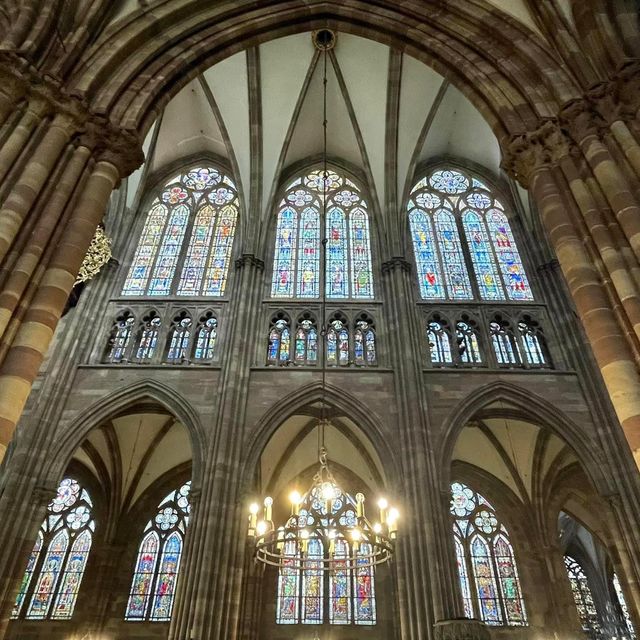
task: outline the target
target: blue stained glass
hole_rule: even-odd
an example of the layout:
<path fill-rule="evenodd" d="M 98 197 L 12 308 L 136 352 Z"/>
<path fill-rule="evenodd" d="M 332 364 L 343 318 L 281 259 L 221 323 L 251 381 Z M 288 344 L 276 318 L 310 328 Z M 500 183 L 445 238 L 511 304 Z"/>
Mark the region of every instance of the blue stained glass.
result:
<path fill-rule="evenodd" d="M 196 344 L 194 353 L 196 360 L 209 360 L 213 358 L 215 350 L 215 346 L 217 335 L 217 320 L 214 318 L 208 318 L 200 328 L 197 335 Z"/>
<path fill-rule="evenodd" d="M 280 362 L 286 362 L 289 360 L 290 350 L 290 332 L 288 328 L 284 328 L 281 333 L 280 358 Z"/>
<path fill-rule="evenodd" d="M 317 562 L 309 562 L 302 573 L 302 618 L 304 624 L 322 624 L 323 618 L 323 599 L 324 573 L 322 561 L 323 559 L 323 548 L 321 542 L 315 538 L 308 541 L 307 558 L 312 560 L 317 558 Z"/>
<path fill-rule="evenodd" d="M 526 623 L 526 616 L 524 608 L 524 604 L 521 596 L 518 575 L 513 550 L 510 543 L 503 534 L 498 534 L 494 541 L 494 554 L 497 567 L 498 579 L 502 596 L 507 624 L 514 625 L 521 625 Z"/>
<path fill-rule="evenodd" d="M 69 535 L 66 529 L 62 529 L 53 539 L 49 545 L 31 600 L 26 619 L 45 619 L 49 612 L 54 593 L 61 575 L 63 564 L 69 543 Z"/>
<path fill-rule="evenodd" d="M 356 329 L 354 336 L 354 356 L 356 364 L 364 365 L 365 359 L 364 336 L 361 329 Z"/>
<path fill-rule="evenodd" d="M 208 267 L 203 288 L 203 295 L 212 296 L 223 296 L 225 291 L 234 236 L 237 222 L 238 210 L 235 205 L 230 205 L 223 208 L 219 213 Z"/>
<path fill-rule="evenodd" d="M 456 536 L 454 541 L 458 568 L 458 572 L 460 583 L 463 601 L 465 617 L 470 618 L 474 618 L 472 602 L 465 555 L 463 546 L 459 539 Z"/>
<path fill-rule="evenodd" d="M 360 299 L 373 297 L 372 275 L 369 226 L 368 215 L 362 208 L 355 208 L 349 213 L 350 237 L 351 277 L 352 297 Z"/>
<path fill-rule="evenodd" d="M 273 272 L 272 297 L 293 297 L 296 236 L 298 220 L 296 211 L 290 207 L 283 207 L 279 213 L 276 234 L 276 242 Z"/>
<path fill-rule="evenodd" d="M 327 364 L 336 364 L 337 358 L 337 335 L 335 329 L 331 328 L 327 333 Z"/>
<path fill-rule="evenodd" d="M 463 221 L 466 237 L 472 260 L 481 297 L 486 300 L 504 300 L 505 296 L 500 281 L 494 255 L 489 240 L 485 224 L 479 213 L 468 209 L 463 215 Z"/>
<path fill-rule="evenodd" d="M 302 213 L 300 218 L 299 243 L 299 252 L 297 270 L 297 296 L 303 298 L 314 298 L 319 296 L 320 252 L 320 222 L 318 210 L 314 207 L 308 207 Z"/>
<path fill-rule="evenodd" d="M 284 562 L 282 567 L 279 572 L 278 585 L 277 612 L 277 622 L 280 624 L 296 624 L 299 620 L 299 604 L 300 570 L 295 567 L 295 559 L 298 554 L 295 540 L 286 540 L 284 547 Z"/>
<path fill-rule="evenodd" d="M 29 557 L 28 563 L 20 587 L 12 613 L 11 617 L 15 618 L 19 615 L 35 569 L 41 551 L 43 546 L 43 536 L 42 531 L 39 531 L 36 542 Z"/>
<path fill-rule="evenodd" d="M 216 218 L 216 211 L 211 205 L 207 204 L 200 209 L 195 220 L 178 290 L 178 295 L 199 295 L 206 263 Z"/>
<path fill-rule="evenodd" d="M 433 173 L 429 181 L 430 185 L 435 189 L 444 193 L 451 194 L 457 194 L 462 193 L 469 188 L 469 181 L 464 175 L 457 171 L 453 170 L 441 170 Z"/>
<path fill-rule="evenodd" d="M 63 577 L 57 596 L 52 616 L 53 619 L 68 619 L 72 616 L 92 543 L 92 536 L 90 531 L 86 530 L 77 537 L 72 546 L 67 560 Z"/>
<path fill-rule="evenodd" d="M 503 281 L 508 295 L 511 300 L 534 300 L 528 281 L 507 217 L 497 209 L 492 209 L 486 213 L 486 220 L 502 275 Z"/>
<path fill-rule="evenodd" d="M 168 208 L 163 204 L 157 202 L 149 212 L 126 280 L 122 291 L 122 295 L 145 295 L 148 281 L 164 231 L 168 212 Z"/>
<path fill-rule="evenodd" d="M 473 298 L 470 282 L 465 263 L 457 227 L 454 216 L 451 212 L 445 209 L 440 209 L 434 213 L 434 219 L 438 244 L 443 261 L 448 293 L 449 298 L 456 300 Z"/>
<path fill-rule="evenodd" d="M 436 251 L 431 219 L 426 213 L 420 210 L 414 209 L 409 217 L 421 294 L 423 299 L 445 299 L 444 283 L 442 279 L 440 261 Z"/>
<path fill-rule="evenodd" d="M 162 554 L 158 576 L 156 584 L 153 604 L 150 619 L 155 620 L 169 620 L 171 615 L 182 550 L 182 538 L 176 531 L 169 536 L 165 542 Z"/>
<path fill-rule="evenodd" d="M 374 568 L 366 565 L 365 557 L 371 553 L 371 546 L 365 543 L 361 543 L 358 549 L 357 565 L 354 576 L 354 620 L 356 624 L 363 625 L 372 625 L 376 623 L 376 607 L 374 577 Z"/>
<path fill-rule="evenodd" d="M 157 260 L 152 274 L 150 286 L 147 291 L 148 295 L 169 295 L 180 251 L 189 219 L 190 210 L 186 204 L 180 204 L 171 211 L 168 222 L 159 251 Z"/>
<path fill-rule="evenodd" d="M 344 539 L 340 538 L 335 540 L 335 548 L 333 559 L 332 570 L 330 574 L 330 622 L 333 624 L 349 624 L 351 615 L 351 596 L 350 571 L 346 567 L 346 563 L 349 557 L 349 545 Z"/>
<path fill-rule="evenodd" d="M 326 224 L 327 242 L 326 277 L 327 296 L 335 298 L 348 298 L 347 257 L 347 232 L 345 214 L 340 208 L 335 207 L 328 212 Z"/>
<path fill-rule="evenodd" d="M 481 619 L 488 624 L 497 625 L 502 623 L 502 614 L 499 606 L 497 585 L 493 566 L 487 542 L 479 536 L 475 536 L 471 542 L 471 557 L 477 595 L 480 606 Z"/>
<path fill-rule="evenodd" d="M 147 613 L 149 603 L 152 593 L 152 585 L 156 569 L 160 544 L 159 535 L 154 531 L 150 531 L 143 539 L 139 549 L 129 600 L 127 606 L 126 619 L 144 619 Z"/>
<path fill-rule="evenodd" d="M 311 328 L 308 333 L 307 338 L 307 360 L 311 362 L 317 361 L 317 355 L 318 345 L 317 336 L 317 332 L 315 328 Z"/>

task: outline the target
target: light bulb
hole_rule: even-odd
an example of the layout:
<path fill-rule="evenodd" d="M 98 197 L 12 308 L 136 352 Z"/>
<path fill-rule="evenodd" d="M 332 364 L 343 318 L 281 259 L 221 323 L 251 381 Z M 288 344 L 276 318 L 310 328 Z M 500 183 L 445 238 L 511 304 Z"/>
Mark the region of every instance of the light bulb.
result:
<path fill-rule="evenodd" d="M 266 522 L 264 521 L 260 521 L 257 525 L 257 532 L 259 536 L 263 536 L 267 531 L 268 530 L 268 526 Z"/>
<path fill-rule="evenodd" d="M 380 534 L 382 531 L 382 526 L 380 523 L 376 523 L 373 528 L 373 529 L 376 534 Z"/>
<path fill-rule="evenodd" d="M 295 505 L 299 504 L 301 500 L 301 496 L 299 492 L 295 490 L 293 490 L 289 497 L 292 504 Z"/>
<path fill-rule="evenodd" d="M 305 529 L 303 529 L 300 533 L 300 535 L 303 540 L 307 540 L 309 537 L 309 531 Z"/>
<path fill-rule="evenodd" d="M 273 499 L 270 497 L 266 497 L 264 500 L 264 505 L 267 507 L 269 507 L 273 505 Z"/>
<path fill-rule="evenodd" d="M 356 529 L 355 529 L 351 532 L 351 536 L 354 541 L 358 541 L 362 538 L 360 530 Z"/>
<path fill-rule="evenodd" d="M 335 495 L 335 491 L 333 485 L 327 482 L 323 484 L 322 489 L 322 496 L 325 501 L 328 501 L 333 499 Z"/>
<path fill-rule="evenodd" d="M 336 538 L 336 534 L 337 535 L 335 530 L 330 530 L 328 533 L 328 538 L 332 540 Z"/>
<path fill-rule="evenodd" d="M 388 502 L 386 498 L 382 497 L 378 500 L 378 507 L 382 510 L 384 510 L 388 508 Z"/>
<path fill-rule="evenodd" d="M 395 508 L 393 508 L 389 510 L 388 519 L 388 523 L 391 524 L 395 523 L 399 518 L 399 511 Z"/>
<path fill-rule="evenodd" d="M 252 503 L 249 508 L 249 510 L 252 515 L 256 515 L 258 513 L 259 509 L 259 505 L 256 503 Z"/>

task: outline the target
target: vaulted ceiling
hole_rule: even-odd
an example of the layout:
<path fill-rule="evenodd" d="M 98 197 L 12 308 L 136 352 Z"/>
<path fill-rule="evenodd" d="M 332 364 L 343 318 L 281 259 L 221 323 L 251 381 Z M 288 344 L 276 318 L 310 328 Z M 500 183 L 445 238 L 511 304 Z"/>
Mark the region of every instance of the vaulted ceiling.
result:
<path fill-rule="evenodd" d="M 323 56 L 314 48 L 310 33 L 302 33 L 267 42 L 251 50 L 240 52 L 202 72 L 175 96 L 162 113 L 146 139 L 147 173 L 156 174 L 176 167 L 183 158 L 208 152 L 223 159 L 236 177 L 246 207 L 254 211 L 270 211 L 275 193 L 284 175 L 307 159 L 319 157 L 323 149 Z M 467 159 L 498 173 L 500 156 L 497 140 L 480 114 L 459 91 L 426 65 L 385 45 L 350 34 L 337 33 L 337 43 L 327 60 L 328 155 L 354 169 L 366 182 L 381 211 L 398 208 L 414 176 L 415 168 L 429 159 L 447 155 Z M 129 179 L 128 204 L 134 202 L 143 170 Z"/>

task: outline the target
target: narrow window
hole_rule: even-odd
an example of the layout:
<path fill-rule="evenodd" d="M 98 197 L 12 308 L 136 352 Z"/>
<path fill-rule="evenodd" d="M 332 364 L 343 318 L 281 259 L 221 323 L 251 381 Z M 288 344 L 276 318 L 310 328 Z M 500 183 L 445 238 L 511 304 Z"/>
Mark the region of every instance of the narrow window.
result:
<path fill-rule="evenodd" d="M 498 318 L 497 318 L 489 324 L 492 343 L 497 362 L 500 366 L 521 365 L 522 361 L 518 342 L 508 323 Z"/>
<path fill-rule="evenodd" d="M 195 361 L 205 362 L 209 362 L 214 359 L 217 336 L 217 320 L 210 312 L 200 319 L 200 324 L 197 331 L 194 352 Z"/>
<path fill-rule="evenodd" d="M 443 323 L 435 320 L 428 323 L 427 328 L 427 340 L 429 348 L 431 363 L 439 366 L 451 364 L 453 362 L 449 335 Z"/>
<path fill-rule="evenodd" d="M 482 358 L 479 346 L 476 332 L 469 322 L 462 320 L 456 323 L 456 339 L 459 361 L 464 365 L 482 364 Z"/>
<path fill-rule="evenodd" d="M 106 358 L 107 362 L 114 363 L 119 363 L 125 361 L 128 355 L 128 350 L 135 322 L 135 317 L 127 311 L 118 317 L 115 322 L 110 335 L 108 353 Z"/>
<path fill-rule="evenodd" d="M 564 559 L 565 566 L 571 587 L 574 600 L 582 626 L 583 631 L 597 631 L 601 628 L 588 579 L 581 565 L 573 558 L 567 555 Z"/>
<path fill-rule="evenodd" d="M 267 364 L 272 365 L 285 365 L 289 363 L 290 359 L 291 336 L 288 319 L 280 317 L 273 322 L 269 335 L 269 340 L 267 356 Z"/>
<path fill-rule="evenodd" d="M 548 364 L 548 360 L 545 354 L 546 346 L 543 335 L 535 323 L 529 319 L 525 319 L 518 323 L 518 328 L 523 344 L 525 357 L 528 364 L 533 367 L 543 367 Z"/>
<path fill-rule="evenodd" d="M 160 318 L 153 311 L 143 320 L 143 324 L 140 330 L 136 353 L 136 358 L 139 363 L 147 363 L 151 361 L 155 353 L 161 324 Z"/>
<path fill-rule="evenodd" d="M 192 322 L 191 318 L 185 316 L 176 318 L 174 326 L 170 334 L 169 345 L 167 355 L 167 361 L 176 364 L 183 362 L 189 358 L 190 346 Z"/>

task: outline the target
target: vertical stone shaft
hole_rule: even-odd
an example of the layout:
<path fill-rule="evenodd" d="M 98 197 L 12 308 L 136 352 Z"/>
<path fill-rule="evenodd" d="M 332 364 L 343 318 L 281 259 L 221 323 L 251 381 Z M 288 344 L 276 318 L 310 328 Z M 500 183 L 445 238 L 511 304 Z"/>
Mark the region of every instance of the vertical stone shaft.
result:
<path fill-rule="evenodd" d="M 610 125 L 611 131 L 616 140 L 637 176 L 640 178 L 640 146 L 633 135 L 625 122 L 621 120 L 617 120 Z"/>
<path fill-rule="evenodd" d="M 6 282 L 0 294 L 0 337 L 2 336 L 21 298 L 28 286 L 40 262 L 41 258 L 79 179 L 90 156 L 90 150 L 86 147 L 80 146 L 74 152 L 58 184 L 56 189 L 37 223 L 27 246 L 17 261 Z"/>
<path fill-rule="evenodd" d="M 0 261 L 5 258 L 19 230 L 21 225 L 49 177 L 57 161 L 71 137 L 71 119 L 66 115 L 57 115 L 39 145 L 34 157 L 28 164 L 10 193 L 0 212 Z"/>
<path fill-rule="evenodd" d="M 595 267 L 591 262 L 567 214 L 552 170 L 547 165 L 536 168 L 531 178 L 531 190 L 553 247 L 556 253 L 613 404 L 637 463 L 640 464 L 640 377 L 619 326 L 612 311 Z"/>
<path fill-rule="evenodd" d="M 40 366 L 50 343 L 57 323 L 62 313 L 78 272 L 96 229 L 103 216 L 109 197 L 119 178 L 118 169 L 110 162 L 101 159 L 95 166 L 73 215 L 36 292 L 32 303 L 0 369 L 0 446 L 3 452 L 10 440 Z"/>

